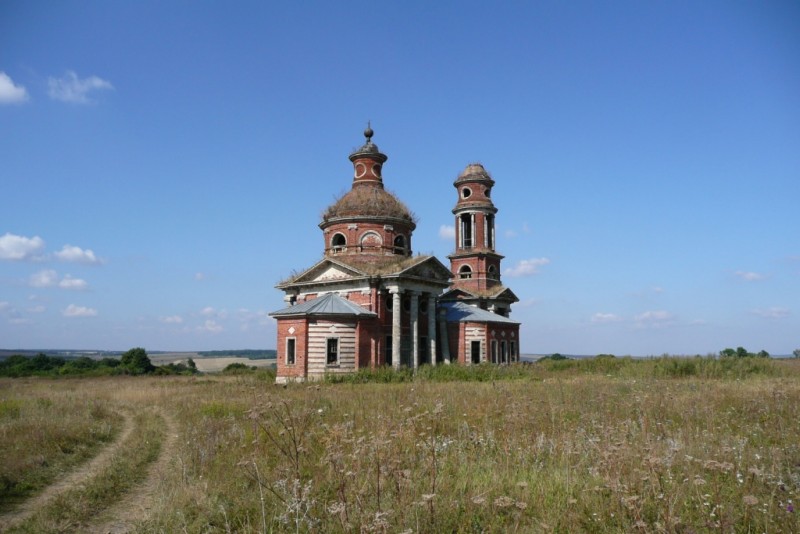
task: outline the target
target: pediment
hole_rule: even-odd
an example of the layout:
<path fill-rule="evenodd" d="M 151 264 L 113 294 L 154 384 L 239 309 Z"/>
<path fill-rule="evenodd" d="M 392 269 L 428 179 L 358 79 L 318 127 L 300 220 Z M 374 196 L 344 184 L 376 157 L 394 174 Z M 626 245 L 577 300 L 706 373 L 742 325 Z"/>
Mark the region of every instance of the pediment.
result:
<path fill-rule="evenodd" d="M 399 274 L 403 276 L 411 276 L 443 282 L 448 282 L 452 277 L 451 271 L 446 267 L 436 258 L 432 256 L 423 261 L 412 266 L 404 270 Z"/>
<path fill-rule="evenodd" d="M 310 268 L 284 283 L 280 284 L 279 288 L 297 284 L 319 282 L 327 282 L 340 280 L 344 280 L 355 277 L 362 277 L 364 273 L 354 268 L 327 258 L 322 260 Z"/>

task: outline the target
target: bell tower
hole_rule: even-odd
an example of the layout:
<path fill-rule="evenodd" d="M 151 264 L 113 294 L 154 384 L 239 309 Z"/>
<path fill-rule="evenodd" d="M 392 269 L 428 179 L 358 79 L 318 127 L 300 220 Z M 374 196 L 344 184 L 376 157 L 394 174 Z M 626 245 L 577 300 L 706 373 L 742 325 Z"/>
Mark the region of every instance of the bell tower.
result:
<path fill-rule="evenodd" d="M 455 252 L 448 257 L 451 262 L 451 269 L 454 278 L 452 288 L 463 289 L 471 292 L 488 290 L 501 285 L 500 276 L 500 264 L 503 257 L 495 251 L 495 215 L 498 211 L 491 199 L 491 190 L 495 183 L 489 174 L 481 164 L 474 163 L 467 166 L 454 183 L 458 196 L 457 202 L 452 212 L 455 216 Z"/>

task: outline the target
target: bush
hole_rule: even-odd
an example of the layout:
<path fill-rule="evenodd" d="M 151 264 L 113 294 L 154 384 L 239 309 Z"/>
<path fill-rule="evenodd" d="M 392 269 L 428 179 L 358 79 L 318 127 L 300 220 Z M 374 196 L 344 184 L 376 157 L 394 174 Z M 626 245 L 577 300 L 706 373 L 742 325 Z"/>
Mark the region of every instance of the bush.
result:
<path fill-rule="evenodd" d="M 239 374 L 253 372 L 258 368 L 255 366 L 247 366 L 246 364 L 237 362 L 226 365 L 222 372 L 224 374 Z"/>
<path fill-rule="evenodd" d="M 136 347 L 129 350 L 122 354 L 120 361 L 120 366 L 124 368 L 127 372 L 134 375 L 151 373 L 155 370 L 155 366 L 151 362 L 145 350 L 140 347 Z"/>

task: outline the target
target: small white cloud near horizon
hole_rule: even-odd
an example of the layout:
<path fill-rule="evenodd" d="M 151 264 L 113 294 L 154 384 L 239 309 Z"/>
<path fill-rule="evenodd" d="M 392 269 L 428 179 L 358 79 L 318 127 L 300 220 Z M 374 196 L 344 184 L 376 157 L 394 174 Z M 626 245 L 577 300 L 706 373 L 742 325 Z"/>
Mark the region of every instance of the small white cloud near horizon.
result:
<path fill-rule="evenodd" d="M 97 315 L 97 310 L 91 308 L 70 304 L 62 311 L 62 315 L 66 317 L 92 317 Z"/>
<path fill-rule="evenodd" d="M 216 321 L 210 319 L 205 321 L 204 325 L 198 328 L 199 330 L 211 333 L 218 333 L 224 330 L 223 326 L 219 325 Z"/>
<path fill-rule="evenodd" d="M 592 323 L 601 324 L 608 323 L 619 322 L 623 320 L 620 316 L 612 313 L 600 313 L 598 312 L 593 315 L 590 320 Z"/>
<path fill-rule="evenodd" d="M 743 280 L 748 281 L 757 281 L 762 280 L 766 277 L 759 273 L 754 272 L 736 271 L 734 274 Z"/>
<path fill-rule="evenodd" d="M 655 311 L 647 311 L 637 315 L 633 318 L 636 324 L 641 327 L 660 327 L 668 325 L 674 321 L 674 315 L 664 310 L 657 310 Z"/>
<path fill-rule="evenodd" d="M 0 237 L 0 260 L 7 260 L 18 261 L 35 259 L 35 254 L 45 246 L 44 240 L 37 236 L 30 238 L 13 234 L 8 232 Z"/>
<path fill-rule="evenodd" d="M 100 90 L 109 90 L 113 89 L 113 84 L 96 76 L 80 79 L 74 71 L 67 71 L 63 77 L 59 78 L 50 77 L 48 80 L 48 94 L 52 99 L 70 103 L 87 104 L 92 102 L 88 96 L 90 92 Z"/>
<path fill-rule="evenodd" d="M 786 317 L 790 315 L 790 310 L 786 308 L 780 307 L 769 307 L 771 308 L 764 309 L 758 308 L 751 311 L 751 313 L 760 317 L 770 319 L 781 319 Z"/>
<path fill-rule="evenodd" d="M 533 259 L 520 260 L 515 266 L 508 268 L 504 271 L 504 275 L 511 277 L 519 277 L 530 276 L 539 274 L 539 268 L 550 263 L 549 258 L 531 258 Z"/>
<path fill-rule="evenodd" d="M 98 264 L 103 262 L 97 257 L 91 249 L 83 249 L 79 247 L 66 244 L 63 246 L 61 251 L 54 253 L 55 257 L 59 260 L 67 262 L 73 262 L 93 264 Z"/>
<path fill-rule="evenodd" d="M 59 287 L 63 289 L 76 290 L 84 290 L 88 288 L 88 284 L 85 280 L 71 277 L 68 273 L 59 283 Z"/>
<path fill-rule="evenodd" d="M 182 324 L 184 319 L 180 316 L 178 315 L 174 315 L 172 316 L 161 317 L 160 320 L 162 323 L 169 324 Z"/>
<path fill-rule="evenodd" d="M 448 225 L 441 225 L 438 232 L 439 237 L 444 240 L 449 240 L 455 238 L 455 227 Z"/>
<path fill-rule="evenodd" d="M 194 279 L 197 281 L 201 281 L 205 279 L 206 277 L 206 275 L 205 274 L 201 272 L 197 272 L 196 274 L 195 272 Z"/>
<path fill-rule="evenodd" d="M 0 104 L 20 104 L 30 99 L 25 86 L 15 84 L 11 78 L 4 71 L 0 71 Z"/>

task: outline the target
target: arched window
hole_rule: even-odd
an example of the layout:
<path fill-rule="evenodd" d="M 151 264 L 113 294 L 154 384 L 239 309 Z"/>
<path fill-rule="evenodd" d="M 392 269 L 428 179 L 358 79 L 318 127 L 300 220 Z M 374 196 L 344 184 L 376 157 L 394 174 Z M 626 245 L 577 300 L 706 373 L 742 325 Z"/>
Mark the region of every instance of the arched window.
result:
<path fill-rule="evenodd" d="M 404 235 L 397 235 L 394 240 L 394 251 L 393 249 L 394 254 L 406 254 L 406 241 Z"/>
<path fill-rule="evenodd" d="M 461 189 L 462 198 L 466 199 L 470 197 L 472 194 L 472 190 L 467 187 L 465 187 Z"/>
<path fill-rule="evenodd" d="M 459 278 L 462 279 L 470 279 L 472 276 L 472 270 L 469 265 L 462 265 L 459 269 Z"/>
<path fill-rule="evenodd" d="M 383 242 L 381 236 L 376 232 L 370 230 L 361 235 L 360 242 L 361 248 L 362 250 L 375 249 L 380 247 Z"/>
<path fill-rule="evenodd" d="M 497 279 L 497 270 L 495 266 L 491 264 L 488 268 L 488 278 L 493 279 Z"/>
<path fill-rule="evenodd" d="M 331 246 L 334 253 L 338 252 L 342 252 L 346 247 L 346 239 L 344 235 L 340 233 L 336 233 L 332 238 L 331 242 Z"/>

